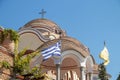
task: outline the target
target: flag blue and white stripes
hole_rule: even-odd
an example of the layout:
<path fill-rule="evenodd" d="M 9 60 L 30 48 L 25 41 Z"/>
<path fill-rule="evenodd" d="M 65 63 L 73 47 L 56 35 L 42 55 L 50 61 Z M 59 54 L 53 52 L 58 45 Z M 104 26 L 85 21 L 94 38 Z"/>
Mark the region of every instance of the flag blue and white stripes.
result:
<path fill-rule="evenodd" d="M 45 49 L 43 49 L 41 53 L 42 53 L 43 59 L 44 60 L 46 60 L 51 57 L 56 56 L 60 57 L 61 55 L 61 48 L 60 50 L 61 45 L 61 41 L 60 41 L 55 44 Z"/>

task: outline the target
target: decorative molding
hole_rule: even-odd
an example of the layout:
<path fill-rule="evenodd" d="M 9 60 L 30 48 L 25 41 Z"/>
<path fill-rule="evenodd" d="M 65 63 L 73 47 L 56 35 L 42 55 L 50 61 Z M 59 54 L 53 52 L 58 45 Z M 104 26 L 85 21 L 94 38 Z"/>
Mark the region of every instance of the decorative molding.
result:
<path fill-rule="evenodd" d="M 82 54 L 74 50 L 67 50 L 63 52 L 62 51 L 62 56 L 61 63 L 65 58 L 69 58 L 67 57 L 71 58 L 76 61 L 76 62 L 78 66 L 78 67 L 82 65 L 81 64 L 84 60 L 85 58 L 81 55 Z"/>
<path fill-rule="evenodd" d="M 38 38 L 44 42 L 48 41 L 50 39 L 46 39 L 46 38 L 42 36 L 42 33 L 35 29 L 31 28 L 26 28 L 26 29 L 19 31 L 18 34 L 21 35 L 25 33 L 34 33 L 37 37 L 38 35 Z"/>

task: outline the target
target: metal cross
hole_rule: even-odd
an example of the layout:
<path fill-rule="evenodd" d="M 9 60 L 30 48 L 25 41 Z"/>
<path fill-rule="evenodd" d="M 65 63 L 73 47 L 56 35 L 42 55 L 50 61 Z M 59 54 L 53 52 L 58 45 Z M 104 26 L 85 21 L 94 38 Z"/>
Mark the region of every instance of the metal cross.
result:
<path fill-rule="evenodd" d="M 46 11 L 45 12 L 43 8 L 39 14 L 41 14 L 41 18 L 44 18 L 44 13 L 45 15 Z"/>

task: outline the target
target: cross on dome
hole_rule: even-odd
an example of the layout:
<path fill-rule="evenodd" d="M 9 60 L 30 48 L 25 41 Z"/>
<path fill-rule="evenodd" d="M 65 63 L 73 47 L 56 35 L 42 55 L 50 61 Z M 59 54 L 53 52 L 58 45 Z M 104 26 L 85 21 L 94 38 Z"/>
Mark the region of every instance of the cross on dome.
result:
<path fill-rule="evenodd" d="M 44 18 L 44 16 L 46 12 L 46 10 L 45 12 L 43 8 L 40 13 L 39 11 L 39 14 L 41 14 L 41 18 Z"/>

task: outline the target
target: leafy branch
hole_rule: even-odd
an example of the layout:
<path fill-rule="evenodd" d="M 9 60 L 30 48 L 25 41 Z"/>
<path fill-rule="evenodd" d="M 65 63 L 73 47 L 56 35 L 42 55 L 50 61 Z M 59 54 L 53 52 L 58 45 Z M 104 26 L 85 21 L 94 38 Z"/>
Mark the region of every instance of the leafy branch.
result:
<path fill-rule="evenodd" d="M 10 38 L 10 40 L 15 42 L 18 41 L 19 37 L 19 36 L 16 31 L 15 31 L 11 29 L 3 29 L 5 30 L 1 31 L 0 38 L 0 43 L 4 43 L 2 42 L 6 39 L 4 38 Z"/>
<path fill-rule="evenodd" d="M 44 75 L 41 71 L 41 67 L 35 66 L 32 68 L 30 68 L 30 62 L 34 57 L 39 55 L 40 51 L 38 50 L 35 51 L 29 54 L 26 54 L 25 56 L 25 54 L 27 50 L 26 48 L 19 52 L 18 51 L 18 46 L 19 36 L 16 31 L 15 31 L 11 29 L 4 29 L 0 34 L 0 43 L 4 43 L 2 42 L 6 39 L 4 38 L 9 38 L 12 42 L 13 40 L 15 44 L 15 48 L 13 54 L 14 52 L 13 56 L 14 54 L 13 59 L 13 65 L 10 65 L 9 62 L 5 61 L 0 62 L 1 68 L 1 69 L 5 68 L 3 69 L 9 69 L 11 73 L 10 74 L 9 76 L 13 77 L 11 78 L 13 79 L 20 78 L 17 76 L 22 76 L 22 79 L 25 80 L 38 80 L 40 79 L 45 80 L 43 79 L 48 78 L 45 73 Z"/>

